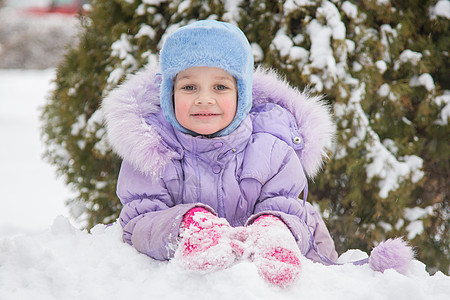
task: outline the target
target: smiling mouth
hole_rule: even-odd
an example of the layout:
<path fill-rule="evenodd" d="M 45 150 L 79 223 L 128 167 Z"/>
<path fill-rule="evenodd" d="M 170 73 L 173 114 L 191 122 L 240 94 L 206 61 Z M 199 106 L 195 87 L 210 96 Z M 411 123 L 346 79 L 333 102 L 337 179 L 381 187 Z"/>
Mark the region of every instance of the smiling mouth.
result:
<path fill-rule="evenodd" d="M 192 116 L 201 117 L 217 116 L 220 114 L 210 113 L 194 113 L 196 114 L 192 114 Z"/>

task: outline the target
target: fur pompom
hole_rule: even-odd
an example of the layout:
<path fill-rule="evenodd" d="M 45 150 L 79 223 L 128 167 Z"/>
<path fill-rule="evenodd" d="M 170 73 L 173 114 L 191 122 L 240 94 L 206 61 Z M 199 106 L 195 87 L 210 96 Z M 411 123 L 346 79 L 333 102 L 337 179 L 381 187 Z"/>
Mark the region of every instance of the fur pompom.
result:
<path fill-rule="evenodd" d="M 391 268 L 402 274 L 406 274 L 410 263 L 414 257 L 414 251 L 408 243 L 401 238 L 397 238 L 395 239 L 389 239 L 381 243 L 372 250 L 369 259 L 369 264 L 372 269 L 383 273 L 386 270 Z"/>

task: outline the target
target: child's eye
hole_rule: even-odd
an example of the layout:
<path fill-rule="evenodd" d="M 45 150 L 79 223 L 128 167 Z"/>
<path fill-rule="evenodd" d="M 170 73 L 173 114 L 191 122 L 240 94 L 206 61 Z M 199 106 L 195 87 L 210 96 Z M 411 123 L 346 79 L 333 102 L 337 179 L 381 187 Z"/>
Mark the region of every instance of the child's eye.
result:
<path fill-rule="evenodd" d="M 186 85 L 181 88 L 184 90 L 191 91 L 195 90 L 195 86 L 191 85 Z"/>
<path fill-rule="evenodd" d="M 215 89 L 221 91 L 228 89 L 225 85 L 216 85 Z"/>

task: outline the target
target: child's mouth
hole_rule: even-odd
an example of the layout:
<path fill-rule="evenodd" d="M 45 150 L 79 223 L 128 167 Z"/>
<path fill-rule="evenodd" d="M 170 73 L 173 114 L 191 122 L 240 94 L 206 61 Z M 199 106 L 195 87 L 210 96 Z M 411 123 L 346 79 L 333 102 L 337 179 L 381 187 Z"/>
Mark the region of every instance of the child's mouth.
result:
<path fill-rule="evenodd" d="M 194 117 L 203 118 L 214 117 L 219 115 L 220 114 L 212 113 L 195 113 L 191 115 Z"/>

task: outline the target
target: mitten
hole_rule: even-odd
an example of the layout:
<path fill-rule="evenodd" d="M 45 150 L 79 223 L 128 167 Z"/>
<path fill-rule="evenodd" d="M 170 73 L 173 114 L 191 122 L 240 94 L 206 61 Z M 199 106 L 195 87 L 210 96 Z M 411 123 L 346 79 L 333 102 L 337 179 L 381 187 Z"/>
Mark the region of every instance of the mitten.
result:
<path fill-rule="evenodd" d="M 201 271 L 212 271 L 222 269 L 228 267 L 235 261 L 237 256 L 231 241 L 233 230 L 226 219 L 218 217 L 205 209 L 200 207 L 196 207 L 188 211 L 183 217 L 180 231 L 181 241 L 177 250 L 176 250 L 174 259 L 176 260 L 187 269 Z"/>
<path fill-rule="evenodd" d="M 277 217 L 269 215 L 264 215 L 257 218 L 247 229 L 248 236 L 246 241 L 247 247 L 247 251 L 251 251 L 250 256 L 257 267 L 260 275 L 269 282 L 281 287 L 285 287 L 294 283 L 300 275 L 301 269 L 301 264 L 300 260 L 301 254 L 296 242 L 292 234 L 286 225 Z"/>

